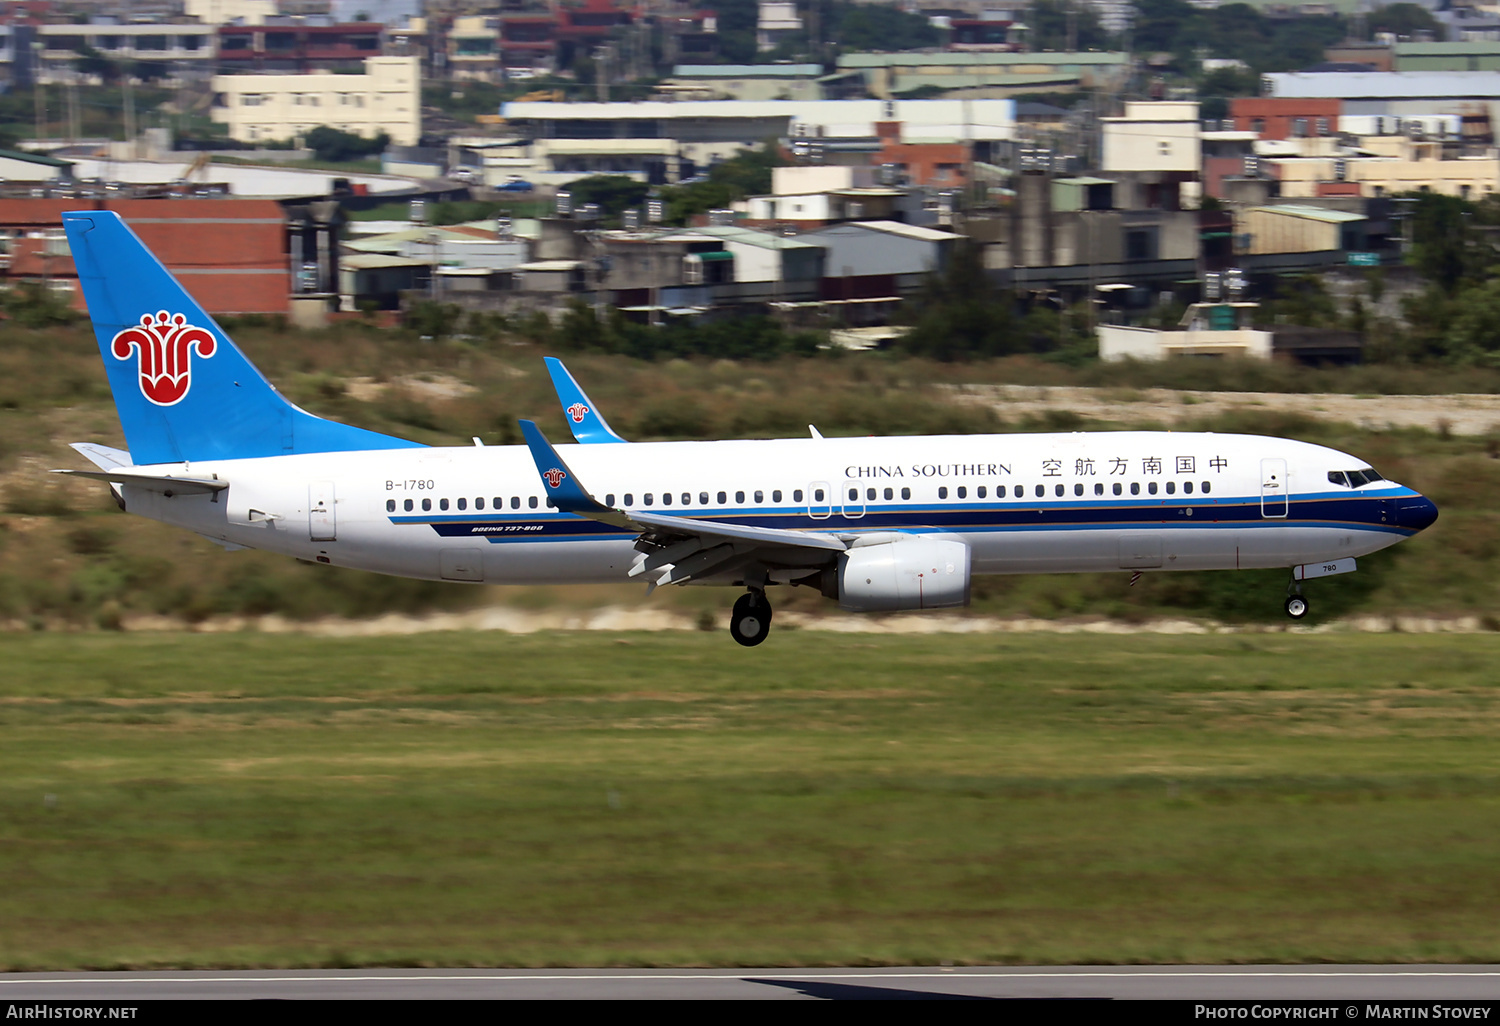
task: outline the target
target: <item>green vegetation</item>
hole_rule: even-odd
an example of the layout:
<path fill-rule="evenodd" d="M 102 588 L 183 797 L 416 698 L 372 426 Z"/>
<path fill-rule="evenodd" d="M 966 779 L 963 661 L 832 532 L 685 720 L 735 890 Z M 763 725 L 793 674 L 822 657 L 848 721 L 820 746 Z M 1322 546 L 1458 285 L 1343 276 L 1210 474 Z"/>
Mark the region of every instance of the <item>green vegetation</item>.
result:
<path fill-rule="evenodd" d="M 712 634 L 660 635 L 463 635 L 346 639 L 220 635 L 0 637 L 0 727 L 0 923 L 0 966 L 6 969 L 410 965 L 731 965 L 1003 963 L 1490 962 L 1499 958 L 1500 840 L 1500 639 L 1487 636 L 972 637 L 889 638 L 787 633 L 749 653 Z"/>
<path fill-rule="evenodd" d="M 326 126 L 318 126 L 307 133 L 304 141 L 305 146 L 313 150 L 317 160 L 327 163 L 339 163 L 354 162 L 370 157 L 378 157 L 388 146 L 391 138 L 383 131 L 373 138 L 364 138 L 357 134 L 346 132 Z"/>

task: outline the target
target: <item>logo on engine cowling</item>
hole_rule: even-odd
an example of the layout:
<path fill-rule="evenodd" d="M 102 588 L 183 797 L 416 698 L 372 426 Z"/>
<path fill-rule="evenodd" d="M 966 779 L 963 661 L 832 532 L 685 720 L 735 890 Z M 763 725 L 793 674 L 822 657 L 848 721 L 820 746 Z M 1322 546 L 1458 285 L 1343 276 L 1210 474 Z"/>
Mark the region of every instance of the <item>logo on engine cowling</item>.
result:
<path fill-rule="evenodd" d="M 568 407 L 567 412 L 574 423 L 582 423 L 585 418 L 590 411 L 588 407 L 582 403 L 574 403 Z"/>
<path fill-rule="evenodd" d="M 146 400 L 160 406 L 172 406 L 185 398 L 191 386 L 191 352 L 195 347 L 200 358 L 209 358 L 216 352 L 217 345 L 213 335 L 203 328 L 187 324 L 185 316 L 179 313 L 170 315 L 164 310 L 141 316 L 139 325 L 126 328 L 112 338 L 110 349 L 116 359 L 130 359 L 132 346 L 138 349 L 139 387 Z"/>
<path fill-rule="evenodd" d="M 542 474 L 542 475 L 552 489 L 556 489 L 567 476 L 565 472 L 557 468 L 552 468 Z"/>

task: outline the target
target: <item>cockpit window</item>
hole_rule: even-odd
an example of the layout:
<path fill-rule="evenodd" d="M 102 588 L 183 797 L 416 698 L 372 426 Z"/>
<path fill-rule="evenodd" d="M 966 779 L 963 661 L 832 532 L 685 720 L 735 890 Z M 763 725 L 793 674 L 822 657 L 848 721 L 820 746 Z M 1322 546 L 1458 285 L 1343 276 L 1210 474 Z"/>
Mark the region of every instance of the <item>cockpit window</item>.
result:
<path fill-rule="evenodd" d="M 1328 480 L 1332 483 L 1345 487 L 1357 488 L 1365 484 L 1384 480 L 1384 478 L 1372 469 L 1367 468 L 1345 472 L 1341 471 L 1329 471 Z"/>

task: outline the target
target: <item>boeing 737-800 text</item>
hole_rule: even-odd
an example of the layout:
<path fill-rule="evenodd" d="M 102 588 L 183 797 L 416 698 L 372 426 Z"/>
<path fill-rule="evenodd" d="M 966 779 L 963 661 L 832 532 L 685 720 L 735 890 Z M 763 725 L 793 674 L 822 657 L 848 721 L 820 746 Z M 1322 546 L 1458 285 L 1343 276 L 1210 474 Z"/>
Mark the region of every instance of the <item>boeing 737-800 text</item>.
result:
<path fill-rule="evenodd" d="M 1307 613 L 1302 580 L 1354 571 L 1357 558 L 1413 535 L 1436 520 L 1435 504 L 1342 452 L 1294 440 L 1240 435 L 1140 432 L 851 438 L 625 443 L 557 360 L 546 361 L 577 444 L 555 449 L 531 421 L 521 421 L 524 446 L 430 447 L 316 417 L 286 401 L 121 221 L 110 211 L 84 211 L 62 215 L 129 449 L 77 444 L 96 470 L 62 471 L 107 481 L 123 509 L 200 533 L 226 546 L 266 549 L 317 562 L 415 578 L 505 584 L 642 581 L 648 584 L 723 584 L 747 589 L 734 608 L 730 633 L 744 646 L 762 642 L 771 626 L 770 585 L 809 585 L 853 612 L 963 607 L 973 574 L 1292 568 L 1285 610 L 1295 618 Z"/>

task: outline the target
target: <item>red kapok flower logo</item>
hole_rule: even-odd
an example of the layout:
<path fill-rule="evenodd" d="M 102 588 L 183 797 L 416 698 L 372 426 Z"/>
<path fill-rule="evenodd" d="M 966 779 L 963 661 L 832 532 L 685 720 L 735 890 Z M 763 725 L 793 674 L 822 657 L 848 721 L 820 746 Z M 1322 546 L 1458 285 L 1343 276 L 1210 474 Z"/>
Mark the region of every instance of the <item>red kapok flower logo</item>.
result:
<path fill-rule="evenodd" d="M 568 407 L 567 412 L 574 423 L 582 423 L 584 419 L 589 412 L 589 408 L 582 403 L 575 403 Z"/>
<path fill-rule="evenodd" d="M 557 468 L 551 468 L 542 475 L 552 489 L 556 489 L 567 476 L 565 472 Z"/>
<path fill-rule="evenodd" d="M 132 346 L 139 350 L 139 384 L 143 395 L 154 404 L 169 407 L 181 401 L 188 393 L 191 382 L 190 350 L 196 347 L 200 359 L 212 357 L 217 348 L 215 338 L 205 329 L 187 324 L 183 314 L 169 315 L 165 310 L 141 316 L 140 326 L 132 326 L 115 335 L 111 343 L 111 352 L 118 360 L 130 359 Z"/>

